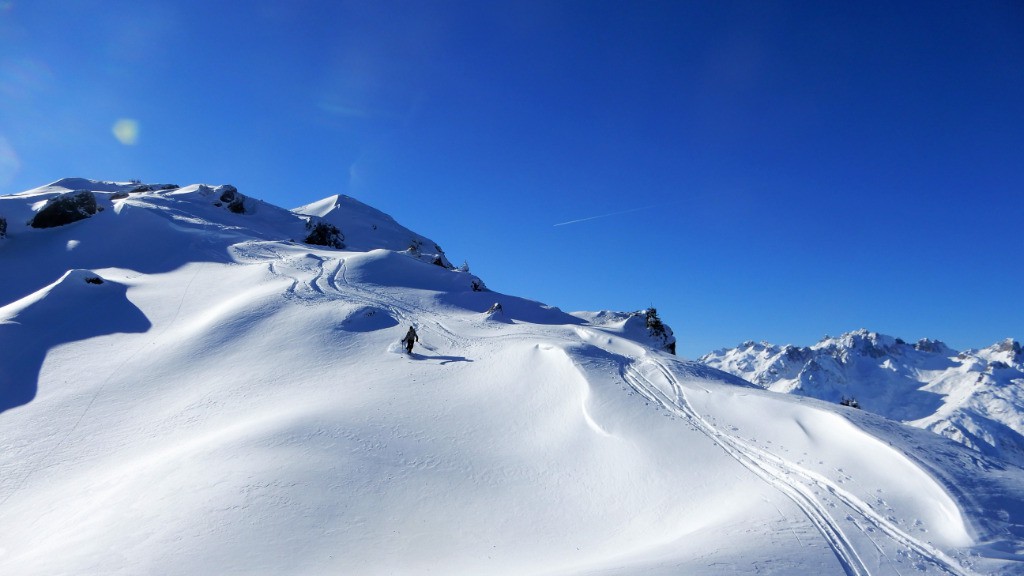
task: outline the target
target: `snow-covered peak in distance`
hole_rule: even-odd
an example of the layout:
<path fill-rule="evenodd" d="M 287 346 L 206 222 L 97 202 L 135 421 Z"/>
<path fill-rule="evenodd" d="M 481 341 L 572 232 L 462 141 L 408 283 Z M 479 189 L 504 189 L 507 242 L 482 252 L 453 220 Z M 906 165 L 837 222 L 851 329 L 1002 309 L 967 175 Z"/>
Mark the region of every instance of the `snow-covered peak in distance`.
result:
<path fill-rule="evenodd" d="M 955 351 L 939 340 L 922 339 L 912 344 L 901 339 L 862 329 L 834 337 L 826 337 L 810 347 L 780 346 L 767 343 L 746 342 L 736 348 L 718 350 L 702 357 L 700 361 L 773 391 L 791 393 L 833 402 L 856 400 L 861 408 L 915 426 L 931 430 L 979 451 L 1024 465 L 1024 359 L 1019 341 L 1007 339 L 982 350 Z"/>
<path fill-rule="evenodd" d="M 988 347 L 978 351 L 969 350 L 965 354 L 976 356 L 986 361 L 996 369 L 1015 368 L 1020 369 L 1024 364 L 1024 354 L 1020 343 L 1012 338 L 1007 338 Z"/>
<path fill-rule="evenodd" d="M 664 352 L 673 335 L 653 311 L 566 313 L 553 306 L 491 290 L 467 270 L 451 268 L 435 243 L 369 207 L 337 195 L 292 212 L 257 200 L 230 186 L 183 186 L 65 180 L 26 193 L 0 197 L 0 215 L 7 224 L 0 252 L 0 574 L 579 574 L 968 574 L 1024 572 L 1024 473 L 940 436 L 829 402 L 768 392 L 724 372 Z M 419 336 L 410 355 L 398 343 L 412 325 Z"/>

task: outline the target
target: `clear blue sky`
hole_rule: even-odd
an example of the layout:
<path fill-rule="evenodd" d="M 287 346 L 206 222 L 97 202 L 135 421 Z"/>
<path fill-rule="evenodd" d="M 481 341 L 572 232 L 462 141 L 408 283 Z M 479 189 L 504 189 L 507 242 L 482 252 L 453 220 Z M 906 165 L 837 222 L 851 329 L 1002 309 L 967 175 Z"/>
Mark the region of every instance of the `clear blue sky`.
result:
<path fill-rule="evenodd" d="M 1024 338 L 1024 5 L 1017 0 L 945 2 L 583 2 L 99 1 L 0 0 L 0 194 L 21 191 L 67 176 L 186 183 L 232 183 L 251 196 L 290 208 L 336 192 L 353 195 L 439 242 L 456 263 L 463 260 L 494 289 L 540 300 L 565 309 L 638 309 L 654 304 L 680 337 L 680 353 L 690 357 L 747 339 L 803 344 L 861 326 L 908 339 L 936 336 L 959 348 L 983 346 L 1009 336 Z"/>

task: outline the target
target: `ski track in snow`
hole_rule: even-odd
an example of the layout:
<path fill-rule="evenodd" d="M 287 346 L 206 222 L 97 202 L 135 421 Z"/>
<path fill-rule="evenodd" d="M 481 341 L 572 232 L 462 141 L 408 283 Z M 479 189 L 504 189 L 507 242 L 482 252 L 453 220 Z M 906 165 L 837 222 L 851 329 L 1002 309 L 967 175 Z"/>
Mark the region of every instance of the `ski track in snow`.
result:
<path fill-rule="evenodd" d="M 874 576 L 915 573 L 973 576 L 972 548 L 987 542 L 956 531 L 967 521 L 1004 514 L 1006 526 L 1019 527 L 1018 507 L 1003 511 L 1001 499 L 1019 503 L 1019 482 L 975 488 L 942 466 L 956 466 L 957 453 L 936 458 L 933 446 L 900 433 L 891 462 L 897 472 L 915 474 L 914 465 L 936 481 L 903 482 L 871 467 L 855 480 L 842 468 L 863 461 L 839 450 L 865 448 L 867 438 L 846 439 L 826 427 L 839 411 L 783 409 L 759 428 L 760 409 L 791 405 L 738 399 L 746 394 L 715 383 L 720 377 L 651 349 L 644 332 L 625 328 L 627 313 L 565 313 L 525 299 L 506 300 L 500 316 L 483 311 L 490 297 L 471 293 L 464 276 L 445 276 L 425 260 L 400 251 L 411 232 L 357 206 L 345 219 L 369 214 L 383 225 L 347 251 L 288 241 L 303 220 L 269 205 L 249 221 L 209 207 L 208 189 L 195 195 L 196 214 L 167 197 L 144 195 L 118 206 L 148 208 L 172 229 L 144 265 L 110 264 L 133 283 L 155 330 L 127 339 L 108 357 L 96 342 L 76 348 L 90 371 L 90 386 L 24 409 L 22 424 L 55 410 L 60 424 L 34 436 L 13 427 L 0 511 L 5 518 L 0 560 L 15 573 L 43 573 L 39 566 L 70 567 L 45 573 L 81 573 L 119 566 L 125 575 L 171 557 L 184 574 L 224 557 L 263 571 L 306 573 L 296 560 L 347 567 L 333 556 L 353 551 L 362 573 L 398 573 L 426 567 L 442 538 L 437 568 L 448 573 L 626 574 L 817 573 Z M 143 418 L 131 418 L 94 442 L 88 431 L 135 405 L 131 400 L 108 406 L 117 385 L 174 356 L 161 355 L 163 344 L 198 335 L 185 350 L 202 364 L 183 374 L 220 375 L 222 344 L 243 342 L 223 356 L 227 361 L 257 360 L 222 387 L 184 381 L 180 396 L 170 381 L 178 373 L 160 373 L 170 405 L 145 406 L 157 424 L 149 435 Z M 281 320 L 282 335 L 306 328 L 291 321 L 311 320 L 319 332 L 310 348 L 327 357 L 341 348 L 354 354 L 326 358 L 323 366 L 359 367 L 353 385 L 338 386 L 316 361 L 297 364 L 301 387 L 277 387 L 276 371 L 264 371 L 278 357 L 255 358 L 271 345 L 293 345 L 259 333 L 266 318 Z M 464 373 L 407 366 L 397 339 L 410 324 L 419 331 L 423 353 L 411 358 L 479 362 Z M 121 253 L 85 224 L 67 230 L 100 255 Z M 434 384 L 454 384 L 455 395 L 428 404 L 408 389 L 405 374 L 425 392 Z M 685 455 L 692 446 L 711 462 L 709 469 L 690 469 L 686 460 L 662 474 L 668 455 Z M 993 562 L 1020 559 L 1020 540 L 1014 533 L 992 546 Z M 853 427 L 878 440 L 893 439 L 899 429 L 847 416 Z M 222 266 L 243 269 L 225 274 L 209 293 L 199 287 L 207 273 Z M 952 519 L 934 545 L 920 534 L 935 528 L 944 511 Z M 66 385 L 79 357 L 56 350 Z M 708 506 L 679 488 L 713 487 Z M 478 381 L 497 371 L 507 372 L 493 391 Z M 354 203 L 336 198 L 309 210 L 316 213 Z M 451 493 L 452 517 L 430 499 Z M 470 422 L 434 424 L 472 408 Z M 797 445 L 812 451 L 816 465 L 789 452 Z M 23 266 L 54 265 L 26 251 Z M 507 548 L 489 565 L 476 557 L 500 547 Z M 83 484 L 75 475 L 98 472 L 80 492 L 65 487 Z M 112 472 L 92 465 L 103 461 L 109 443 Z M 378 373 L 396 377 L 388 387 L 373 381 Z M 614 469 L 633 451 L 638 465 Z M 476 430 L 496 433 L 486 441 L 474 442 Z M 205 477 L 192 461 L 218 468 Z M 326 403 L 312 392 L 339 395 Z M 554 360 L 535 350 L 560 352 Z M 713 486 L 718 477 L 735 485 Z"/>
<path fill-rule="evenodd" d="M 329 283 L 336 292 L 351 300 L 355 300 L 372 306 L 383 305 L 394 318 L 401 323 L 418 326 L 420 332 L 425 328 L 427 333 L 433 333 L 445 339 L 450 347 L 460 346 L 464 347 L 468 345 L 468 339 L 459 336 L 440 322 L 434 319 L 432 313 L 425 309 L 414 307 L 388 294 L 385 290 L 371 291 L 356 284 L 349 283 L 347 279 L 347 267 L 344 259 L 340 259 L 333 274 L 329 278 Z M 434 350 L 424 344 L 420 344 L 429 350 Z M 338 284 L 339 275 L 342 283 Z"/>
<path fill-rule="evenodd" d="M 829 510 L 829 504 L 815 496 L 816 488 L 841 503 L 855 519 L 850 523 L 892 568 L 898 575 L 899 569 L 885 551 L 869 533 L 869 526 L 877 529 L 899 547 L 912 552 L 921 559 L 954 576 L 968 576 L 972 574 L 940 550 L 908 534 L 856 496 L 822 475 L 754 446 L 714 424 L 697 412 L 687 400 L 684 388 L 671 369 L 655 359 L 646 356 L 624 366 L 620 375 L 629 385 L 648 400 L 681 417 L 712 440 L 742 465 L 788 498 L 802 511 L 828 544 L 844 572 L 850 576 L 869 576 L 871 571 L 851 538 Z M 328 258 L 310 255 L 316 266 L 308 270 L 309 280 L 295 277 L 271 266 L 272 273 L 292 279 L 291 296 L 306 301 L 337 298 L 350 302 L 383 307 L 399 322 L 417 326 L 422 334 L 442 338 L 449 347 L 466 348 L 470 343 L 435 319 L 431 312 L 394 297 L 386 288 L 371 290 L 348 281 L 345 258 Z M 652 370 L 670 385 L 671 395 L 662 391 L 644 371 Z M 711 390 L 700 388 L 707 394 Z"/>
<path fill-rule="evenodd" d="M 621 375 L 630 386 L 648 400 L 683 418 L 708 437 L 746 468 L 782 493 L 797 505 L 817 529 L 833 551 L 844 572 L 850 576 L 869 576 L 871 571 L 859 554 L 854 542 L 844 532 L 825 504 L 815 496 L 815 486 L 845 505 L 849 511 L 863 520 L 851 522 L 889 563 L 898 575 L 899 570 L 877 542 L 869 535 L 867 524 L 876 527 L 897 545 L 911 551 L 948 574 L 959 576 L 971 576 L 973 572 L 968 571 L 940 550 L 911 536 L 872 509 L 870 505 L 823 476 L 754 446 L 718 427 L 696 411 L 687 400 L 684 388 L 671 370 L 655 359 L 647 358 L 623 366 Z M 643 370 L 650 367 L 671 386 L 672 398 L 662 391 Z"/>
<path fill-rule="evenodd" d="M 291 275 L 272 262 L 268 266 L 269 272 L 292 281 L 292 285 L 287 291 L 286 297 L 310 303 L 321 301 L 325 299 L 340 299 L 352 303 L 358 303 L 373 307 L 382 306 L 395 320 L 408 325 L 416 325 L 419 332 L 440 337 L 451 347 L 466 347 L 469 340 L 456 334 L 442 323 L 433 318 L 433 313 L 426 309 L 416 307 L 392 295 L 383 287 L 379 290 L 370 290 L 357 284 L 350 283 L 347 278 L 347 266 L 345 258 L 328 258 L 311 254 L 307 256 L 316 261 L 315 268 L 307 270 L 311 275 L 308 280 Z M 270 249 L 279 261 L 288 261 L 289 259 Z M 434 351 L 433 347 L 420 343 L 424 348 Z M 332 271 L 326 269 L 333 265 Z"/>
<path fill-rule="evenodd" d="M 822 475 L 754 446 L 714 424 L 697 412 L 687 400 L 683 386 L 670 368 L 652 357 L 642 357 L 623 367 L 620 376 L 635 390 L 648 400 L 681 417 L 709 438 L 747 469 L 787 497 L 802 511 L 828 544 L 844 572 L 850 576 L 870 576 L 871 570 L 858 551 L 856 544 L 829 510 L 829 504 L 815 496 L 816 488 L 844 505 L 854 520 L 850 523 L 890 566 L 899 575 L 899 568 L 869 532 L 869 527 L 874 527 L 896 544 L 946 573 L 956 576 L 969 576 L 973 574 L 940 550 L 906 533 L 859 498 Z M 469 348 L 469 340 L 459 336 L 433 317 L 432 313 L 391 295 L 387 289 L 371 290 L 348 281 L 346 259 L 309 255 L 316 265 L 308 270 L 309 280 L 295 277 L 271 265 L 270 272 L 293 280 L 289 296 L 305 301 L 339 298 L 349 302 L 383 307 L 399 322 L 417 326 L 421 334 L 442 338 L 450 348 Z M 670 385 L 671 395 L 662 391 L 646 373 L 647 368 Z M 701 387 L 703 393 L 711 393 L 708 389 Z"/>

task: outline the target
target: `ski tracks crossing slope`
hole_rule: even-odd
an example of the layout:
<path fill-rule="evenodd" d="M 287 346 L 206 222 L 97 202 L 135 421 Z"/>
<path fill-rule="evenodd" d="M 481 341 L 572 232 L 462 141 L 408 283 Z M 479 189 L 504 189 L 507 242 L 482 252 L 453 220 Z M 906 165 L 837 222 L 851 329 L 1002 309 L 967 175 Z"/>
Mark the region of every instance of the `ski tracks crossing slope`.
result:
<path fill-rule="evenodd" d="M 749 443 L 700 414 L 687 399 L 684 387 L 671 369 L 655 358 L 644 354 L 622 365 L 621 376 L 632 388 L 647 399 L 682 418 L 714 442 L 739 463 L 791 500 L 804 514 L 830 547 L 843 570 L 848 576 L 870 576 L 873 572 L 862 556 L 863 546 L 873 547 L 898 575 L 899 570 L 886 551 L 895 549 L 919 562 L 926 562 L 944 573 L 956 576 L 969 576 L 973 574 L 939 549 L 907 533 L 855 495 L 824 476 Z M 306 254 L 296 266 L 270 265 L 271 273 L 294 280 L 288 295 L 309 302 L 336 299 L 385 309 L 398 322 L 417 325 L 420 332 L 442 338 L 450 347 L 467 348 L 470 342 L 449 329 L 426 308 L 406 299 L 399 299 L 384 289 L 375 290 L 348 281 L 346 259 Z M 819 492 L 835 499 L 846 511 L 847 524 L 841 525 L 830 509 L 832 505 L 818 497 Z M 890 545 L 881 545 L 872 537 L 872 533 L 890 539 Z M 858 532 L 855 538 L 846 532 L 851 527 Z M 296 262 L 295 257 L 284 261 Z"/>
<path fill-rule="evenodd" d="M 888 538 L 898 549 L 911 551 L 921 561 L 927 562 L 945 573 L 956 576 L 969 576 L 973 574 L 939 549 L 906 533 L 859 498 L 824 476 L 750 444 L 704 417 L 687 401 L 685 389 L 672 370 L 656 359 L 648 356 L 623 365 L 621 376 L 636 391 L 650 401 L 681 417 L 713 441 L 746 468 L 790 499 L 806 516 L 827 542 L 845 573 L 850 576 L 869 576 L 872 571 L 862 557 L 855 540 L 848 535 L 829 509 L 829 505 L 816 496 L 820 490 L 839 501 L 848 512 L 847 518 L 855 519 L 851 523 L 891 566 L 898 575 L 899 570 L 880 544 L 870 536 L 869 525 Z M 657 385 L 656 380 L 668 385 L 666 390 Z"/>
<path fill-rule="evenodd" d="M 357 304 L 383 308 L 398 322 L 417 326 L 419 331 L 434 335 L 446 341 L 449 347 L 465 347 L 468 340 L 459 336 L 436 318 L 434 313 L 407 300 L 394 297 L 387 289 L 371 290 L 357 283 L 350 283 L 347 278 L 347 261 L 344 257 L 334 258 L 309 253 L 299 257 L 283 256 L 271 248 L 274 260 L 267 264 L 271 274 L 292 280 L 292 285 L 287 289 L 286 297 L 309 303 L 323 302 L 335 299 Z"/>

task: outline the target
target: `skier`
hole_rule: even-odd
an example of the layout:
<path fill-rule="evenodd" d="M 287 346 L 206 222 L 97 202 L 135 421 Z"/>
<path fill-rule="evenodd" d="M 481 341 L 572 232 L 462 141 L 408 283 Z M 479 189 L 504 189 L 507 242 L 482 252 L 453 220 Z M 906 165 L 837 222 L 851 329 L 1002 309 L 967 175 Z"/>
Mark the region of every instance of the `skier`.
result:
<path fill-rule="evenodd" d="M 415 327 L 410 326 L 409 330 L 401 342 L 405 345 L 408 354 L 411 354 L 412 352 L 414 342 L 418 341 L 418 336 L 414 328 Z"/>

